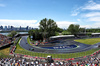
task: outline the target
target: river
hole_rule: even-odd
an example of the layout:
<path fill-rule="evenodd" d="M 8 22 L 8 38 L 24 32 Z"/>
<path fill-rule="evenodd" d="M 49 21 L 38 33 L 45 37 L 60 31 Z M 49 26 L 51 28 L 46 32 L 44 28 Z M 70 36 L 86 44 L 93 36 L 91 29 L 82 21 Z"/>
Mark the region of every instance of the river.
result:
<path fill-rule="evenodd" d="M 0 33 L 0 34 L 8 36 L 7 35 L 11 32 L 3 32 L 5 33 Z M 28 34 L 28 32 L 16 32 L 19 34 Z"/>

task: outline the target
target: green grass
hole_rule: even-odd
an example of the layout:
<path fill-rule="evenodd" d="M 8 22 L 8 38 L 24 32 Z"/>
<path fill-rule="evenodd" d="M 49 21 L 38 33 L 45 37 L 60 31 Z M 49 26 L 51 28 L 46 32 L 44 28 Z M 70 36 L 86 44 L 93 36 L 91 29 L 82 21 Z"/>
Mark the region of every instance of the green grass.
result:
<path fill-rule="evenodd" d="M 10 51 L 9 53 L 10 47 L 5 47 L 1 49 L 0 50 L 0 58 L 3 58 L 12 57 L 9 55 Z M 15 44 L 15 41 L 14 42 Z"/>
<path fill-rule="evenodd" d="M 30 38 L 28 36 L 27 41 L 30 45 L 33 46 L 33 44 L 30 44 L 36 42 L 34 40 L 30 40 Z M 30 42 L 32 42 L 30 43 Z"/>
<path fill-rule="evenodd" d="M 0 51 L 0 58 L 5 58 L 10 57 L 9 52 L 10 47 L 2 49 Z"/>
<path fill-rule="evenodd" d="M 22 38 L 20 38 L 17 43 L 16 45 L 16 49 L 18 49 L 20 51 L 28 51 L 24 49 L 19 45 L 19 43 L 21 39 Z M 19 51 L 15 50 L 15 54 L 16 53 Z"/>
<path fill-rule="evenodd" d="M 74 40 L 74 41 L 86 44 L 92 45 L 100 42 L 100 38 L 93 38 L 89 39 L 82 39 Z"/>
<path fill-rule="evenodd" d="M 37 57 L 47 57 L 48 55 L 51 55 L 53 58 L 62 58 L 65 59 L 65 58 L 77 58 L 77 57 L 83 57 L 84 56 L 90 55 L 95 52 L 95 51 L 100 50 L 100 48 L 97 48 L 97 49 L 92 49 L 88 51 L 85 51 L 85 52 L 77 52 L 77 53 L 66 53 L 66 54 L 50 54 L 50 53 L 38 53 L 38 52 L 31 52 L 31 51 L 26 50 L 21 47 L 20 47 L 19 42 L 17 44 L 16 46 L 17 46 L 15 53 L 18 53 L 18 54 L 30 55 L 30 56 L 37 56 Z M 27 40 L 30 45 L 30 40 L 28 39 Z M 20 41 L 20 40 L 19 40 Z"/>
<path fill-rule="evenodd" d="M 87 51 L 83 52 L 73 53 L 61 54 L 56 54 L 44 53 L 40 53 L 28 51 L 21 51 L 17 50 L 19 54 L 23 54 L 32 56 L 43 57 L 48 57 L 46 56 L 50 55 L 54 58 L 64 58 L 62 59 L 69 58 L 74 58 L 81 57 L 85 56 L 90 55 L 95 52 L 95 51 L 100 50 L 100 48 L 96 48 L 98 49 L 94 49 Z"/>

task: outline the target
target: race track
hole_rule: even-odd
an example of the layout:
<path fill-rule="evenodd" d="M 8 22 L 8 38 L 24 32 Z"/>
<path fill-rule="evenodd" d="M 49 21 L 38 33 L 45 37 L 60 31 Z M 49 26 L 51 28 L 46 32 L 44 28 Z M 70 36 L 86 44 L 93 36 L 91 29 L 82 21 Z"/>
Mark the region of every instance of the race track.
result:
<path fill-rule="evenodd" d="M 100 43 L 94 45 L 88 45 L 81 43 L 73 41 L 72 44 L 75 44 L 79 46 L 77 48 L 69 49 L 59 49 L 55 50 L 57 49 L 52 50 L 48 49 L 44 49 L 40 47 L 34 46 L 29 45 L 27 41 L 27 37 L 29 36 L 23 36 L 19 44 L 21 47 L 27 50 L 32 51 L 29 49 L 33 48 L 34 50 L 34 52 L 38 52 L 49 53 L 72 53 L 86 51 L 97 47 L 98 44 L 100 45 Z"/>

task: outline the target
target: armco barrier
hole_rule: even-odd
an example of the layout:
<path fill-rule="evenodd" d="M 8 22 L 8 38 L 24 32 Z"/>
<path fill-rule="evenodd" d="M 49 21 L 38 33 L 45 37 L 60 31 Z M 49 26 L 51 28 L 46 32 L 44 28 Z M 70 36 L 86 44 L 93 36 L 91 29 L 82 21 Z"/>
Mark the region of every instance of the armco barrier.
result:
<path fill-rule="evenodd" d="M 56 61 L 67 61 L 80 60 L 87 58 L 93 57 L 97 56 L 100 52 L 100 50 L 98 51 L 97 51 L 90 55 L 81 57 L 79 58 L 70 58 L 66 59 L 58 58 L 53 58 L 55 62 Z M 45 59 L 47 58 L 45 57 L 33 56 L 21 54 L 19 54 L 12 52 L 14 53 L 11 53 L 13 57 L 15 54 L 15 57 L 19 57 L 28 59 L 33 60 L 37 58 L 38 59 L 46 60 Z M 14 46 L 14 48 L 15 48 L 15 47 Z"/>
<path fill-rule="evenodd" d="M 9 55 L 13 56 L 18 57 L 24 58 L 32 60 L 37 59 L 35 58 L 45 60 L 47 58 L 45 57 L 33 56 L 21 54 L 14 53 L 15 49 L 16 49 L 16 45 L 20 38 L 17 38 L 16 41 L 17 41 L 16 44 L 14 44 L 11 51 Z M 97 51 L 90 55 L 81 57 L 79 58 L 70 58 L 66 59 L 58 58 L 53 58 L 55 62 L 56 61 L 67 61 L 80 60 L 91 57 L 93 57 L 97 56 L 100 52 L 100 50 Z"/>
<path fill-rule="evenodd" d="M 8 55 L 15 56 L 15 52 L 14 54 L 16 47 L 16 45 L 20 38 L 21 37 L 19 37 L 15 39 L 15 43 L 10 47 L 10 54 Z"/>

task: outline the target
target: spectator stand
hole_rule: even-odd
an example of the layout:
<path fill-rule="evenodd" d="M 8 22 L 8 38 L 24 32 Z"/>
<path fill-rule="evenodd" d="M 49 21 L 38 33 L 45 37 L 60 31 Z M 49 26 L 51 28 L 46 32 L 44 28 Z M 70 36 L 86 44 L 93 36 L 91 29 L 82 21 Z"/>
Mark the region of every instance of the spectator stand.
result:
<path fill-rule="evenodd" d="M 15 42 L 8 37 L 4 35 L 0 34 L 0 48 L 4 47 L 5 46 L 10 45 L 14 43 Z"/>
<path fill-rule="evenodd" d="M 58 64 L 64 64 L 64 63 L 62 63 L 62 61 L 68 62 L 68 64 L 75 64 L 70 62 L 76 62 L 76 61 L 79 62 L 80 61 L 90 60 L 91 58 L 96 58 L 98 54 L 100 54 L 100 50 L 99 50 L 93 53 L 93 54 L 87 56 L 84 56 L 79 58 L 68 58 L 68 59 L 60 59 L 60 58 L 55 58 L 53 59 L 54 60 L 54 62 L 57 62 Z M 16 54 L 14 52 L 16 48 L 16 45 L 18 41 L 20 39 L 20 37 L 19 38 L 16 38 L 15 42 L 16 41 L 15 44 L 11 46 L 11 51 L 10 51 L 10 55 L 15 57 L 14 57 L 25 58 L 25 59 L 34 60 L 38 59 L 39 60 L 45 61 L 46 58 L 43 58 L 43 57 L 37 57 L 35 56 L 34 58 L 33 56 L 29 56 L 29 55 Z M 79 64 L 79 63 L 76 63 L 76 64 Z M 53 63 L 56 64 L 56 63 Z M 100 59 L 99 59 L 100 60 Z M 59 62 L 59 63 L 58 62 Z M 61 62 L 61 63 L 60 63 Z M 85 62 L 84 62 L 85 63 Z M 47 64 L 47 63 L 46 63 Z M 67 64 L 67 63 L 66 64 Z"/>
<path fill-rule="evenodd" d="M 71 62 L 61 61 L 56 61 L 51 63 L 45 62 L 41 62 L 41 61 L 37 59 L 33 60 L 29 60 L 21 58 L 17 58 L 13 57 L 15 58 L 3 58 L 5 59 L 1 58 L 0 61 L 0 66 L 100 66 L 100 58 L 96 57 L 92 57 L 88 59 L 84 60 L 86 61 L 82 60 L 75 62 L 69 61 Z"/>
<path fill-rule="evenodd" d="M 15 40 L 14 44 L 12 45 L 11 46 L 9 52 L 10 50 L 10 55 L 13 56 L 15 56 L 15 53 L 14 53 L 16 49 L 16 45 L 20 38 L 21 37 L 17 37 Z"/>

